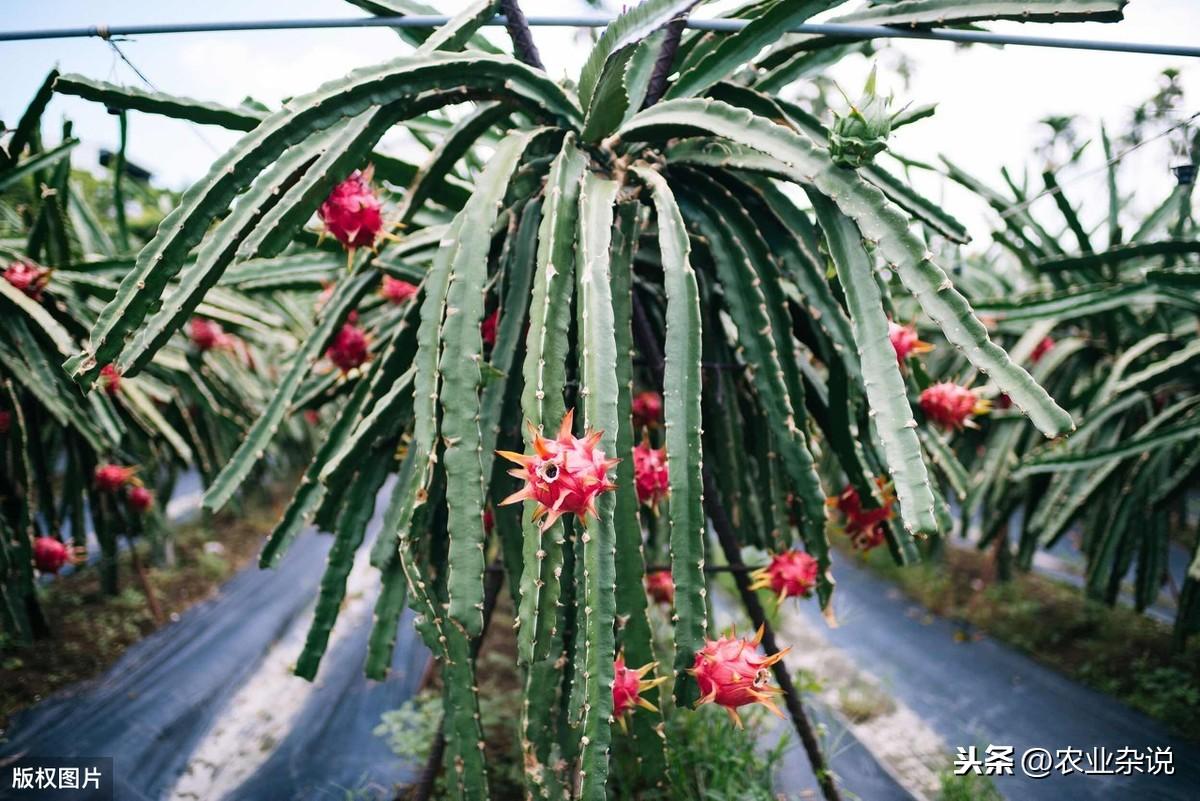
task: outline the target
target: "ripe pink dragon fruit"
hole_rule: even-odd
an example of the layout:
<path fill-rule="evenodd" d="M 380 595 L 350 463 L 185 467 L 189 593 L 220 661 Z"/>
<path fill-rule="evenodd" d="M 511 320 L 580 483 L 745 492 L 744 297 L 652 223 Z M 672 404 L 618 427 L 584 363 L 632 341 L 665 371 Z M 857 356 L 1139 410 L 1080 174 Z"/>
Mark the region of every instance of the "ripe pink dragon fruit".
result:
<path fill-rule="evenodd" d="M 7 434 L 11 427 L 12 419 L 12 412 L 7 410 L 0 410 L 0 435 Z"/>
<path fill-rule="evenodd" d="M 232 343 L 232 337 L 224 332 L 219 323 L 199 317 L 193 317 L 189 325 L 189 336 L 192 343 L 202 353 L 213 349 L 230 347 Z"/>
<path fill-rule="evenodd" d="M 657 508 L 658 503 L 667 496 L 669 489 L 669 476 L 665 450 L 652 448 L 647 441 L 635 446 L 633 453 L 636 493 L 640 502 L 653 508 Z"/>
<path fill-rule="evenodd" d="M 989 412 L 991 406 L 990 402 L 977 396 L 974 390 L 949 382 L 940 382 L 929 387 L 921 393 L 919 401 L 921 409 L 930 420 L 944 429 L 960 430 L 965 427 L 976 427 L 971 417 Z"/>
<path fill-rule="evenodd" d="M 627 731 L 626 720 L 638 706 L 656 713 L 658 708 L 641 695 L 666 681 L 666 677 L 646 680 L 645 676 L 653 671 L 657 665 L 655 661 L 636 669 L 626 667 L 623 654 L 618 656 L 614 662 L 613 705 L 613 716 L 620 724 L 623 731 Z"/>
<path fill-rule="evenodd" d="M 114 365 L 108 364 L 101 369 L 100 376 L 100 385 L 110 397 L 115 397 L 119 392 L 122 379 L 121 375 Z"/>
<path fill-rule="evenodd" d="M 655 570 L 646 574 L 645 579 L 646 590 L 651 599 L 660 605 L 669 606 L 673 605 L 675 590 L 672 573 L 668 570 Z"/>
<path fill-rule="evenodd" d="M 901 325 L 889 320 L 889 338 L 897 356 L 898 362 L 903 365 L 910 355 L 925 353 L 933 349 L 934 345 L 919 340 L 915 325 Z"/>
<path fill-rule="evenodd" d="M 752 574 L 755 580 L 752 589 L 769 589 L 776 594 L 779 603 L 789 597 L 809 597 L 816 585 L 818 573 L 817 560 L 802 550 L 792 550 L 773 555 L 770 563 Z"/>
<path fill-rule="evenodd" d="M 369 356 L 369 350 L 366 332 L 355 324 L 354 318 L 343 325 L 327 349 L 326 355 L 342 372 L 346 373 L 366 362 Z"/>
<path fill-rule="evenodd" d="M 13 261 L 2 275 L 13 286 L 34 300 L 40 300 L 43 292 L 49 282 L 51 270 L 39 267 L 24 261 Z"/>
<path fill-rule="evenodd" d="M 152 492 L 143 486 L 132 486 L 127 497 L 127 502 L 130 508 L 139 514 L 143 514 L 148 511 L 154 505 L 154 497 Z"/>
<path fill-rule="evenodd" d="M 352 250 L 361 247 L 372 247 L 383 228 L 381 204 L 370 186 L 372 170 L 369 166 L 364 174 L 356 171 L 334 188 L 318 210 L 318 214 L 328 232 L 348 249 Z"/>
<path fill-rule="evenodd" d="M 851 543 L 855 548 L 866 551 L 883 543 L 886 538 L 885 522 L 893 518 L 895 499 L 890 483 L 883 477 L 877 477 L 876 482 L 879 487 L 882 505 L 872 509 L 864 509 L 860 496 L 856 488 L 848 484 L 840 495 L 827 501 L 843 516 L 842 528 L 845 534 L 851 538 Z"/>
<path fill-rule="evenodd" d="M 635 427 L 647 428 L 657 426 L 662 419 L 663 409 L 663 399 L 659 393 L 652 391 L 644 391 L 634 396 L 631 403 L 631 411 Z"/>
<path fill-rule="evenodd" d="M 531 499 L 537 504 L 532 519 L 541 520 L 540 526 L 544 531 L 562 515 L 573 514 L 583 521 L 596 513 L 595 500 L 601 493 L 614 490 L 617 485 L 608 479 L 608 471 L 620 460 L 607 458 L 603 451 L 596 447 L 604 432 L 590 432 L 583 439 L 572 435 L 573 413 L 571 409 L 564 417 L 556 439 L 547 439 L 534 429 L 532 445 L 535 453 L 529 455 L 499 450 L 498 455 L 519 465 L 517 469 L 510 470 L 508 474 L 525 481 L 524 487 L 502 501 L 501 506 Z"/>
<path fill-rule="evenodd" d="M 380 292 L 383 297 L 392 304 L 401 305 L 418 294 L 418 286 L 412 283 L 385 275 L 382 284 Z"/>
<path fill-rule="evenodd" d="M 758 650 L 764 630 L 760 627 L 754 638 L 736 638 L 732 633 L 715 640 L 706 640 L 705 646 L 695 654 L 694 666 L 688 672 L 695 677 L 702 697 L 696 704 L 714 703 L 725 708 L 736 726 L 742 729 L 742 723 L 737 708 L 754 703 L 760 703 L 777 715 L 783 717 L 772 697 L 781 694 L 782 690 L 770 684 L 770 667 L 783 658 L 790 647 L 767 657 Z"/>
<path fill-rule="evenodd" d="M 489 505 L 484 508 L 482 517 L 485 534 L 489 535 L 493 532 L 495 525 L 495 516 L 492 507 Z"/>
<path fill-rule="evenodd" d="M 33 555 L 35 565 L 38 571 L 48 574 L 57 574 L 62 567 L 69 561 L 69 552 L 64 543 L 52 537 L 42 536 L 35 539 L 33 545 Z"/>
<path fill-rule="evenodd" d="M 101 491 L 115 493 L 133 481 L 137 466 L 123 466 L 109 463 L 101 465 L 96 468 L 94 475 L 94 480 L 96 488 Z"/>
<path fill-rule="evenodd" d="M 1046 336 L 1036 345 L 1030 356 L 1030 362 L 1036 364 L 1049 352 L 1055 347 L 1055 340 L 1049 336 Z"/>
<path fill-rule="evenodd" d="M 494 347 L 495 345 L 498 326 L 499 312 L 499 308 L 497 308 L 481 322 L 480 327 L 481 338 L 484 344 L 489 347 Z"/>

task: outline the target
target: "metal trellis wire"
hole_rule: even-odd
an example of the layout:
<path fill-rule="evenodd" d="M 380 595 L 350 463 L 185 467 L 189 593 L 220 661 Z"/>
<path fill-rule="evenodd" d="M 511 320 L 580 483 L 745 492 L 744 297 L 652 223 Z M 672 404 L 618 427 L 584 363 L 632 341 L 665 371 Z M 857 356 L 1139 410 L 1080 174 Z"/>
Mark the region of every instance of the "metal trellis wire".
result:
<path fill-rule="evenodd" d="M 1025 46 L 1190 57 L 1200 57 L 1200 46 L 1094 40 L 1018 35 L 981 31 L 933 28 L 916 28 L 828 23 L 810 23 L 791 27 L 790 32 L 853 40 L 888 38 L 915 39 L 960 43 Z M 323 18 L 280 20 L 258 20 L 128 25 L 95 25 L 78 27 L 9 31 L 0 31 L 0 42 L 49 39 L 123 36 L 210 32 L 388 27 L 395 28 L 419 28 L 441 26 L 449 20 L 447 16 L 413 15 L 352 18 Z M 586 16 L 531 16 L 526 20 L 532 27 L 605 27 L 614 20 L 612 16 L 590 15 Z M 709 32 L 735 33 L 750 23 L 746 20 L 689 18 L 685 23 L 688 28 Z M 504 27 L 508 22 L 502 14 L 484 24 Z"/>

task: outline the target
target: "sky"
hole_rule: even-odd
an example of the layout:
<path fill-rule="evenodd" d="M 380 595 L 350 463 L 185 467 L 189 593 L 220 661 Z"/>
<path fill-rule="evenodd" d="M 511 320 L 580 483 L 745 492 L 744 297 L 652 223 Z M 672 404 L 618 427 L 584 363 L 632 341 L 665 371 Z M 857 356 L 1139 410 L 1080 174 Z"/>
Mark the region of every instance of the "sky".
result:
<path fill-rule="evenodd" d="M 1086 133 L 1095 134 L 1100 120 L 1118 128 L 1138 103 L 1154 93 L 1163 68 L 1181 68 L 1186 96 L 1180 119 L 1200 110 L 1200 59 L 1030 48 L 957 47 L 945 43 L 893 40 L 878 58 L 881 88 L 895 92 L 898 104 L 939 103 L 936 116 L 896 132 L 891 146 L 907 156 L 933 162 L 941 153 L 976 175 L 998 185 L 1000 167 L 1042 169 L 1037 150 L 1047 131 L 1038 121 L 1051 114 L 1080 114 Z M 403 54 L 406 46 L 388 29 L 326 30 L 181 34 L 135 37 L 119 45 L 157 90 L 235 105 L 248 95 L 271 106 L 358 67 Z M 142 0 L 23 1 L 6 3 L 3 29 L 258 19 L 360 16 L 362 11 L 340 0 L 209 0 L 201 5 Z M 0 43 L 0 119 L 13 124 L 51 67 L 96 78 L 145 86 L 105 42 L 93 38 Z M 179 189 L 198 177 L 239 135 L 219 129 L 134 113 L 130 115 L 129 159 L 153 172 L 157 183 Z M 1131 0 L 1123 22 L 1050 25 L 995 23 L 992 30 L 1069 37 L 1194 45 L 1200 21 L 1198 0 Z M 82 144 L 74 156 L 77 167 L 95 167 L 99 148 L 113 149 L 117 135 L 117 121 L 96 104 L 61 96 L 53 101 L 44 124 L 52 141 L 63 118 L 71 118 Z M 1121 160 L 1123 186 L 1134 192 L 1132 210 L 1152 208 L 1170 191 L 1168 139 L 1150 143 Z M 587 33 L 540 27 L 533 32 L 549 71 L 555 77 L 575 75 L 588 50 Z M 941 181 L 923 179 L 920 188 L 965 222 L 981 244 L 996 221 L 975 197 Z M 1066 193 L 1090 221 L 1099 221 L 1107 203 L 1102 169 L 1067 184 Z M 863 57 L 850 57 L 838 64 L 829 74 L 853 97 L 872 66 Z M 521 0 L 527 14 L 593 14 L 597 11 L 580 0 Z M 1104 164 L 1096 141 L 1086 155 L 1082 173 Z M 912 64 L 912 76 L 906 86 L 894 70 L 902 54 Z M 465 0 L 433 0 L 432 4 L 452 14 Z M 403 141 L 393 136 L 392 147 L 403 148 Z"/>

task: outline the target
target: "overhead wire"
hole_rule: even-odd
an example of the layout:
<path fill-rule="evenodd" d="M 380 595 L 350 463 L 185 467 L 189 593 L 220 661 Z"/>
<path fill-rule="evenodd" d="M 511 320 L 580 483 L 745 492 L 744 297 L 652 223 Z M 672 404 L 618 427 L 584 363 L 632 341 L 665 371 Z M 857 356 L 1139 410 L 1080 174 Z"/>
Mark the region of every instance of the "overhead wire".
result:
<path fill-rule="evenodd" d="M 807 23 L 790 27 L 787 32 L 845 39 L 896 38 L 982 44 L 1026 46 L 1191 57 L 1200 57 L 1200 46 L 1020 35 L 975 30 L 830 23 Z M 255 20 L 127 25 L 102 24 L 79 27 L 0 31 L 0 42 L 46 39 L 232 31 L 390 27 L 395 28 L 437 27 L 449 21 L 450 17 L 439 15 L 412 15 L 408 16 Z M 610 15 L 588 15 L 584 16 L 530 16 L 526 20 L 531 27 L 607 27 L 615 18 Z M 695 30 L 723 33 L 737 33 L 749 24 L 750 20 L 688 17 L 685 26 Z M 484 23 L 489 26 L 504 26 L 508 21 L 502 14 Z"/>

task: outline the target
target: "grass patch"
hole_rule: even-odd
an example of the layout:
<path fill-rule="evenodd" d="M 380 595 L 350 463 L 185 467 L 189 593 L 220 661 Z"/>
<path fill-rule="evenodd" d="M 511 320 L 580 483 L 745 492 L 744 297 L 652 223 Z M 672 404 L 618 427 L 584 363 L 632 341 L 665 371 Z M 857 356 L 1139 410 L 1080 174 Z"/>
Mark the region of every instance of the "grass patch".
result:
<path fill-rule="evenodd" d="M 130 563 L 129 553 L 120 555 L 121 592 L 114 597 L 101 593 L 98 571 L 91 567 L 58 579 L 39 589 L 39 597 L 54 637 L 24 646 L 0 637 L 0 725 L 7 726 L 12 714 L 34 705 L 65 686 L 100 675 L 115 662 L 126 649 L 158 628 Z M 191 606 L 212 596 L 223 582 L 257 555 L 263 537 L 274 524 L 282 510 L 283 495 L 248 500 L 240 514 L 225 513 L 175 528 L 176 565 L 168 569 L 153 567 L 141 548 L 150 583 L 169 622 Z"/>
<path fill-rule="evenodd" d="M 939 616 L 963 622 L 962 638 L 972 638 L 971 626 L 1024 652 L 1080 682 L 1112 696 L 1167 724 L 1172 730 L 1192 740 L 1200 740 L 1200 644 L 1195 637 L 1183 653 L 1173 651 L 1171 628 L 1129 608 L 1108 606 L 1087 598 L 1079 589 L 1033 574 L 1019 574 L 1009 583 L 996 582 L 991 556 L 977 551 L 948 548 L 943 561 L 899 568 L 881 548 L 862 560 L 870 569 L 897 584 L 905 593 Z"/>
<path fill-rule="evenodd" d="M 1004 797 L 997 790 L 991 777 L 968 773 L 964 775 L 955 775 L 953 771 L 947 771 L 939 776 L 939 793 L 937 797 L 938 801 L 1004 801 Z"/>
<path fill-rule="evenodd" d="M 773 790 L 773 777 L 791 744 L 786 731 L 770 749 L 762 749 L 757 745 L 767 734 L 763 709 L 740 709 L 746 729 L 742 731 L 732 726 L 725 712 L 712 704 L 693 711 L 674 710 L 667 721 L 670 740 L 679 746 L 668 749 L 668 776 L 666 798 L 672 801 L 775 801 L 778 797 Z"/>
<path fill-rule="evenodd" d="M 896 709 L 895 701 L 883 690 L 873 683 L 860 679 L 853 679 L 850 684 L 838 690 L 838 710 L 850 721 L 856 724 L 865 723 L 875 718 L 893 713 Z"/>

